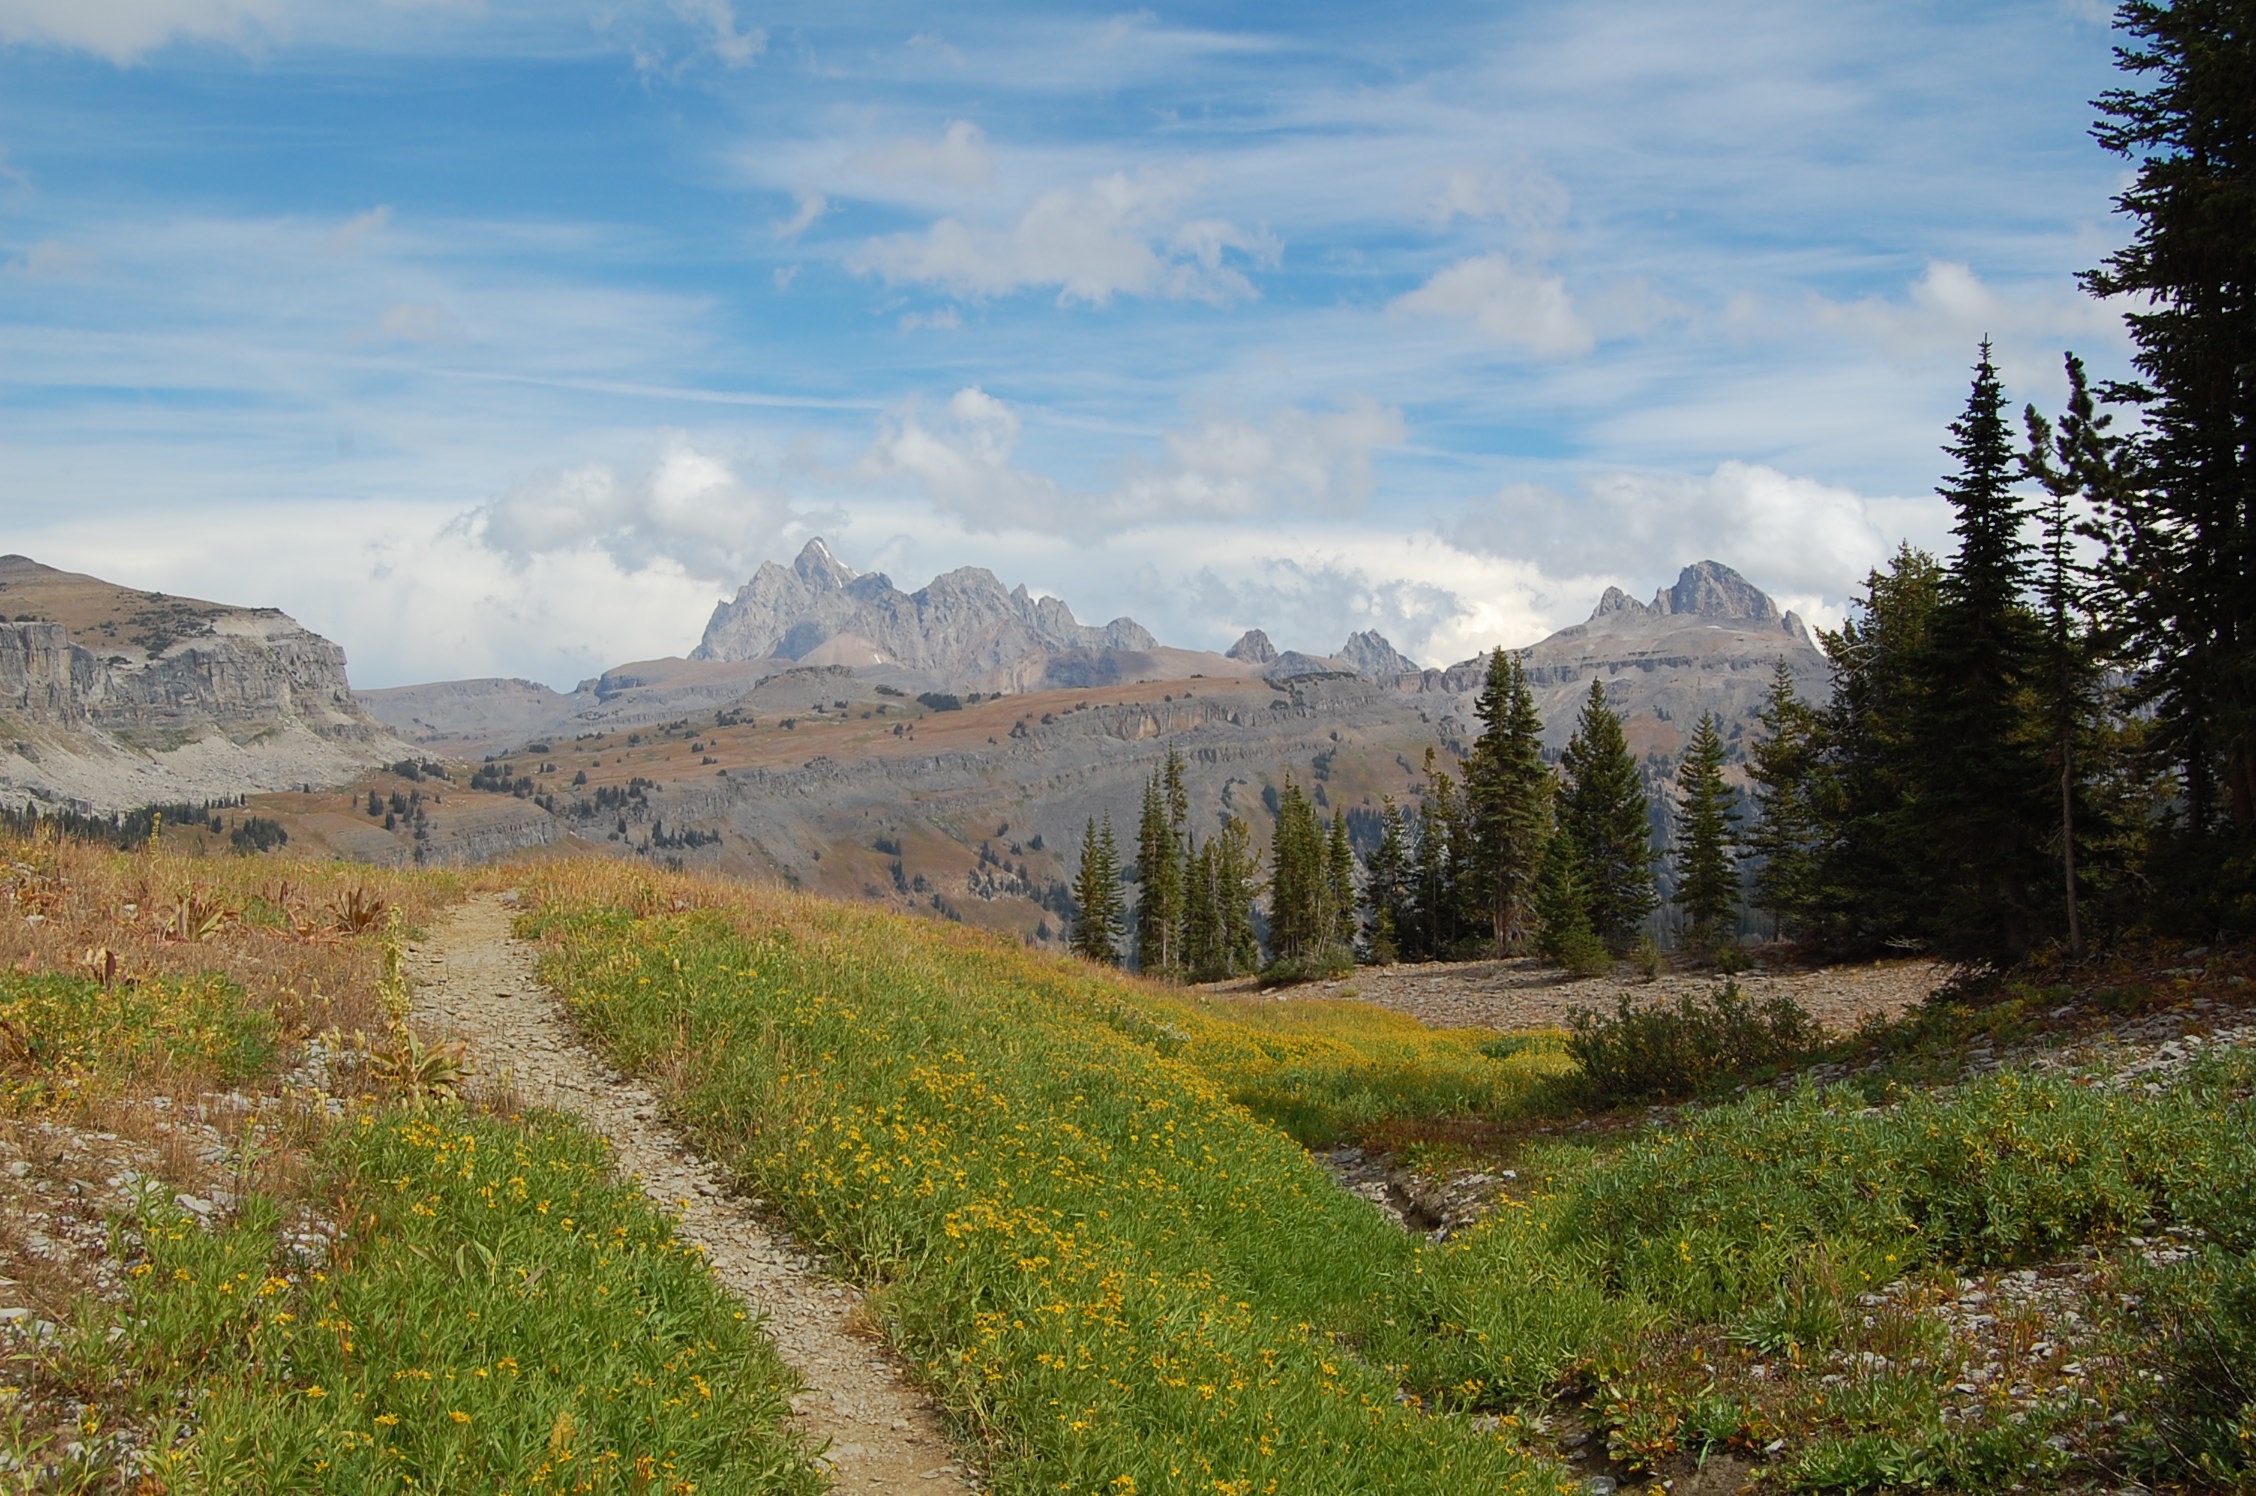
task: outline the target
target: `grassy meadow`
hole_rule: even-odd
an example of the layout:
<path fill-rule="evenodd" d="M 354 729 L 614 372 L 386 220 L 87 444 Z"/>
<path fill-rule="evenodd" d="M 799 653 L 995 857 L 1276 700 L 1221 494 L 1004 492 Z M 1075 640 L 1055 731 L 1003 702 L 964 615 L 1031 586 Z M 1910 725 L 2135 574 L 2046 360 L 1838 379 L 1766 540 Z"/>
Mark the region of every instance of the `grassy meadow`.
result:
<path fill-rule="evenodd" d="M 0 1488 L 51 1491 L 807 1492 L 822 1488 L 813 1463 L 781 1427 L 795 1380 L 658 1210 L 613 1177 L 605 1145 L 567 1118 L 457 1097 L 447 1054 L 403 1043 L 399 942 L 466 891 L 459 878 L 268 858 L 198 857 L 159 847 L 131 854 L 41 837 L 0 842 L 0 1142 L 15 1163 L 0 1173 L 0 1270 L 23 1317 L 0 1343 Z"/>
<path fill-rule="evenodd" d="M 2136 1085 L 2014 1068 L 1962 1079 L 1937 1046 L 2057 1007 L 2055 990 L 2011 994 L 1982 1012 L 1932 1009 L 1857 1042 L 1895 1068 L 1850 1086 L 1720 1089 L 1678 1111 L 1604 1110 L 1562 1036 L 1435 1030 L 1356 1002 L 1214 1000 L 882 910 L 604 862 L 561 861 L 487 879 L 522 888 L 520 925 L 585 1038 L 656 1088 L 685 1137 L 870 1290 L 868 1312 L 950 1416 L 991 1489 L 1005 1493 L 1570 1492 L 1589 1473 L 1796 1491 L 2256 1488 L 2256 1059 L 2227 1046 Z M 399 945 L 470 889 L 446 875 L 16 840 L 0 848 L 0 1145 L 0 1248 L 22 1318 L 0 1341 L 0 1447 L 11 1483 L 40 1490 L 818 1492 L 823 1476 L 785 1424 L 794 1375 L 594 1138 L 568 1117 L 522 1110 L 405 1027 Z M 1347 1140 L 1512 1178 L 1488 1216 L 1436 1243 L 1340 1188 L 1307 1150 Z M 2122 973 L 2105 1000 L 2129 1011 L 2194 995 L 2183 975 L 2150 992 Z"/>

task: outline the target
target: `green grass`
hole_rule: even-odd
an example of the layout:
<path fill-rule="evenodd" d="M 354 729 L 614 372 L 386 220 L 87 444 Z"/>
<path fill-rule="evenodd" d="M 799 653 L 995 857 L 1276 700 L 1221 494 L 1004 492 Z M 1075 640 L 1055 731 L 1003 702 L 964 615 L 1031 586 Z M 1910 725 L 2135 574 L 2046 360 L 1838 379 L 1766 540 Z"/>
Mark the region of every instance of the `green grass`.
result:
<path fill-rule="evenodd" d="M 34 1107 L 93 1080 L 116 1087 L 180 1080 L 225 1087 L 258 1077 L 277 1057 L 277 1024 L 271 1012 L 250 1002 L 241 986 L 223 976 L 159 977 L 106 987 L 92 978 L 65 974 L 0 972 L 0 1104 Z"/>
<path fill-rule="evenodd" d="M 246 1199 L 233 1225 L 210 1232 L 158 1190 L 147 1196 L 130 1232 L 143 1257 L 133 1268 L 124 1355 L 152 1412 L 189 1411 L 195 1431 L 160 1470 L 169 1490 L 816 1493 L 821 1482 L 780 1427 L 794 1380 L 664 1217 L 631 1186 L 612 1182 L 604 1146 L 568 1120 L 538 1114 L 510 1120 L 448 1112 L 367 1112 L 332 1135 L 324 1159 L 327 1192 L 348 1227 L 325 1266 L 297 1263 L 280 1230 L 282 1210 L 270 1199 Z M 118 1354 L 90 1324 L 79 1354 L 90 1362 Z"/>
<path fill-rule="evenodd" d="M 2154 1093 L 2018 1071 L 1934 1089 L 1859 1085 L 1757 1093 L 1640 1128 L 1520 1139 L 1512 1201 L 1440 1247 L 1402 1233 L 1340 1190 L 1296 1147 L 1423 1120 L 1532 1124 L 1572 1089 L 1557 1038 L 1433 1033 L 1353 1003 L 1223 1006 L 874 911 L 614 871 L 559 868 L 536 877 L 525 925 L 583 1028 L 619 1065 L 653 1080 L 694 1140 L 874 1286 L 873 1307 L 942 1401 L 983 1442 L 998 1491 L 1412 1492 L 1547 1486 L 1557 1477 L 1511 1434 L 1479 1435 L 1464 1413 L 1536 1414 L 1562 1397 L 1581 1401 L 1617 1456 L 1643 1467 L 1724 1449 L 1763 1455 L 1780 1490 L 1984 1489 L 2123 1477 L 2251 1490 L 2256 1390 L 2243 1370 L 2256 1327 L 2256 1056 L 2214 1056 Z M 2092 1370 L 2019 1411 L 1996 1397 L 1969 1407 L 1952 1391 L 1969 1354 L 1931 1309 L 1961 1273 L 2052 1262 L 2094 1249 L 2099 1280 L 2082 1335 Z M 2120 1238 L 2176 1224 L 2205 1233 L 2191 1262 L 2153 1269 L 2114 1255 Z"/>
<path fill-rule="evenodd" d="M 1292 1141 L 1231 1099 L 1232 1084 L 1273 1071 L 1264 1043 L 1312 1055 L 1312 1035 L 1254 1028 L 1226 1043 L 1220 1020 L 1081 967 L 869 912 L 792 899 L 741 927 L 718 910 L 634 914 L 659 902 L 574 870 L 535 880 L 530 930 L 548 943 L 544 972 L 615 1063 L 655 1080 L 698 1145 L 878 1286 L 876 1309 L 943 1402 L 987 1443 L 994 1489 L 1005 1492 L 1405 1493 L 1549 1489 L 1554 1479 L 1504 1438 L 1397 1403 L 1398 1375 L 1369 1354 L 1424 1265 L 1420 1245 L 1333 1184 Z"/>

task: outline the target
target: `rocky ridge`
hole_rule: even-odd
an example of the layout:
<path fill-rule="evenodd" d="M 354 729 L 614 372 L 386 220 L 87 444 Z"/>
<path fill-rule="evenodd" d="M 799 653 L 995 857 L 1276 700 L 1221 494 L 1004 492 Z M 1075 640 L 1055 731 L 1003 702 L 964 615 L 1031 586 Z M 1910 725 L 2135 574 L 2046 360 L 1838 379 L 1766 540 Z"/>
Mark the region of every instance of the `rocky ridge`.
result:
<path fill-rule="evenodd" d="M 808 542 L 790 568 L 765 562 L 734 598 L 717 606 L 692 660 L 739 662 L 774 658 L 854 667 L 898 665 L 967 684 L 1020 674 L 1028 659 L 1078 649 L 1153 650 L 1158 641 L 1134 621 L 1122 617 L 1102 626 L 1081 625 L 1061 598 L 1032 596 L 1025 586 L 1007 590 L 991 571 L 969 566 L 943 574 L 915 593 L 903 593 L 882 573 L 860 574 L 847 567 L 818 538 Z"/>
<path fill-rule="evenodd" d="M 247 609 L 129 589 L 8 555 L 0 562 L 0 669 L 0 796 L 102 812 L 167 801 L 193 801 L 352 778 L 365 767 L 405 753 L 405 745 L 361 707 L 350 689 L 343 650 L 274 609 Z"/>

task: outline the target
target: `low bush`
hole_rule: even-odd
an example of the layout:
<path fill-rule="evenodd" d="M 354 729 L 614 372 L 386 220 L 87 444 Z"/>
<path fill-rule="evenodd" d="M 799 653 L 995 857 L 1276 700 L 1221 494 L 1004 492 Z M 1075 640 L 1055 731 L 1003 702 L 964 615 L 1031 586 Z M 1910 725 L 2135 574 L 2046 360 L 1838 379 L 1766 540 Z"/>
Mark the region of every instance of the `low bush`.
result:
<path fill-rule="evenodd" d="M 1319 981 L 1336 980 L 1352 975 L 1356 967 L 1352 951 L 1344 946 L 1332 946 L 1319 951 L 1273 961 L 1261 969 L 1258 982 L 1265 988 L 1298 985 Z"/>
<path fill-rule="evenodd" d="M 1639 1005 L 1623 995 L 1612 1018 L 1577 1009 L 1573 1016 L 1566 1050 L 1579 1065 L 1594 1098 L 1611 1102 L 1691 1096 L 1731 1075 L 1792 1059 L 1814 1046 L 1820 1033 L 1813 1018 L 1796 1003 L 1782 996 L 1757 1005 L 1745 999 L 1734 982 L 1728 982 L 1703 1002 L 1686 993 L 1674 1007 L 1663 1003 Z"/>

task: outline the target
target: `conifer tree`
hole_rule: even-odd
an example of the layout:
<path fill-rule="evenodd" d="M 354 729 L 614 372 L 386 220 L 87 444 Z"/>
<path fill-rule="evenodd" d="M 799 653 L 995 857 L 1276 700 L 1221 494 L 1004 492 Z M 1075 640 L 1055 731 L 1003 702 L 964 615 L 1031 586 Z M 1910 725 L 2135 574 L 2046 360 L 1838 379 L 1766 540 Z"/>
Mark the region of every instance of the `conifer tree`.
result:
<path fill-rule="evenodd" d="M 1326 859 L 1323 835 L 1307 796 L 1288 773 L 1281 791 L 1272 845 L 1270 928 L 1272 958 L 1280 962 L 1316 958 L 1328 947 L 1333 927 L 1328 901 Z"/>
<path fill-rule="evenodd" d="M 1101 826 L 1092 818 L 1085 831 L 1074 888 L 1078 912 L 1068 946 L 1075 954 L 1103 964 L 1118 964 L 1122 919 L 1119 855 L 1109 812 Z"/>
<path fill-rule="evenodd" d="M 1590 861 L 1570 827 L 1562 823 L 1552 837 L 1540 869 L 1534 896 L 1539 926 L 1538 947 L 1546 958 L 1566 966 L 1579 956 L 1579 948 L 1599 938 L 1590 916 L 1590 899 L 1584 877 Z"/>
<path fill-rule="evenodd" d="M 1136 946 L 1139 968 L 1150 974 L 1171 978 L 1180 974 L 1182 933 L 1186 915 L 1184 846 L 1188 803 L 1180 754 L 1171 748 L 1164 763 L 1147 784 L 1139 819 L 1137 873 L 1141 889 L 1136 914 Z"/>
<path fill-rule="evenodd" d="M 1424 761 L 1426 784 L 1418 812 L 1414 870 L 1414 939 L 1404 930 L 1406 958 L 1417 960 L 1443 959 L 1456 955 L 1467 929 L 1463 918 L 1470 840 L 1463 799 L 1452 776 L 1439 766 L 1437 753 L 1429 746 Z"/>
<path fill-rule="evenodd" d="M 1327 944 L 1341 951 L 1351 951 L 1356 937 L 1356 898 L 1354 886 L 1354 859 L 1344 814 L 1337 814 L 1331 819 L 1324 860 L 1325 922 L 1328 928 Z"/>
<path fill-rule="evenodd" d="M 1935 558 L 1904 544 L 1884 571 L 1872 571 L 1843 628 L 1819 636 L 1835 674 L 1834 698 L 1820 714 L 1810 801 L 1819 826 L 1803 914 L 1810 931 L 1827 944 L 1856 947 L 1927 929 L 1934 913 L 1934 889 L 1905 806 L 1919 791 L 1913 768 L 1913 732 L 1924 698 L 1923 659 L 1943 573 Z"/>
<path fill-rule="evenodd" d="M 1583 859 L 1579 880 L 1587 897 L 1586 915 L 1594 930 L 1617 952 L 1626 948 L 1658 901 L 1654 884 L 1649 807 L 1641 774 L 1627 744 L 1620 717 L 1608 707 L 1604 685 L 1594 678 L 1576 730 L 1562 757 L 1558 821 Z"/>
<path fill-rule="evenodd" d="M 1723 775 L 1724 751 L 1718 720 L 1711 711 L 1702 715 L 1679 770 L 1675 828 L 1676 903 L 1685 918 L 1689 942 L 1696 950 L 1711 951 L 1729 934 L 1739 908 L 1739 886 L 1734 853 L 1738 815 Z"/>
<path fill-rule="evenodd" d="M 2109 496 L 2107 598 L 2137 673 L 2128 705 L 2152 721 L 2151 743 L 2177 767 L 2185 827 L 2198 839 L 2223 826 L 2244 845 L 2256 834 L 2256 291 L 2256 24 L 2246 0 L 2129 0 L 2118 7 L 2119 66 L 2145 84 L 2108 91 L 2099 101 L 2098 142 L 2136 164 L 2134 182 L 2115 202 L 2133 224 L 2129 242 L 2083 279 L 2094 295 L 2124 298 L 2140 378 L 2107 394 L 2140 410 L 2141 429 L 2130 446 L 2132 480 Z"/>
<path fill-rule="evenodd" d="M 1471 867 L 1478 880 L 1475 893 L 1498 955 L 1518 948 L 1531 931 L 1533 883 L 1552 830 L 1552 774 L 1541 758 L 1541 722 L 1518 657 L 1494 649 L 1475 709 L 1485 728 L 1465 768 L 1467 798 L 1470 803 L 1473 835 Z"/>
<path fill-rule="evenodd" d="M 2030 404 L 2023 413 L 2028 442 L 2024 465 L 2045 493 L 2040 507 L 2036 601 L 2041 640 L 2037 678 L 2038 718 L 2058 788 L 2057 845 L 2061 868 L 2064 925 L 2071 955 L 2083 955 L 2083 937 L 2078 856 L 2079 817 L 2089 756 L 2079 752 L 2092 744 L 2100 713 L 2101 669 L 2084 602 L 2091 577 L 2074 552 L 2076 521 L 2071 505 L 2091 510 L 2107 502 L 2117 487 L 2113 441 L 2105 434 L 2112 417 L 2097 413 L 2083 362 L 2071 353 L 2064 358 L 2071 396 L 2057 429 Z"/>
<path fill-rule="evenodd" d="M 1942 950 L 1966 956 L 2025 953 L 2035 939 L 2036 895 L 2045 869 L 2041 841 L 2051 816 L 2041 728 L 2029 712 L 2030 691 L 2039 684 L 2039 635 L 2025 599 L 2033 574 L 2024 528 L 2028 505 L 2014 486 L 2024 470 L 2005 417 L 2004 398 L 1986 340 L 1982 345 L 1966 410 L 1951 428 L 1957 469 L 1937 490 L 1954 508 L 1957 552 L 1944 571 L 1922 659 L 1924 694 L 1915 719 L 1913 774 L 1917 792 L 1907 807 L 1909 826 L 1931 889 L 1929 926 Z"/>
<path fill-rule="evenodd" d="M 1400 808 L 1390 796 L 1382 800 L 1380 842 L 1367 863 L 1364 896 L 1363 948 L 1367 959 L 1375 964 L 1389 964 L 1402 958 L 1402 941 L 1413 920 L 1412 883 L 1414 872 L 1405 824 Z"/>
<path fill-rule="evenodd" d="M 1755 819 L 1743 842 L 1744 851 L 1757 862 L 1754 878 L 1757 905 L 1773 915 L 1773 935 L 1782 935 L 1790 924 L 1798 928 L 1811 908 L 1816 878 L 1815 863 L 1820 826 L 1816 779 L 1821 741 L 1819 715 L 1800 699 L 1792 672 L 1783 657 L 1776 662 L 1770 692 L 1756 719 L 1761 732 L 1749 750 L 1749 770 Z"/>

